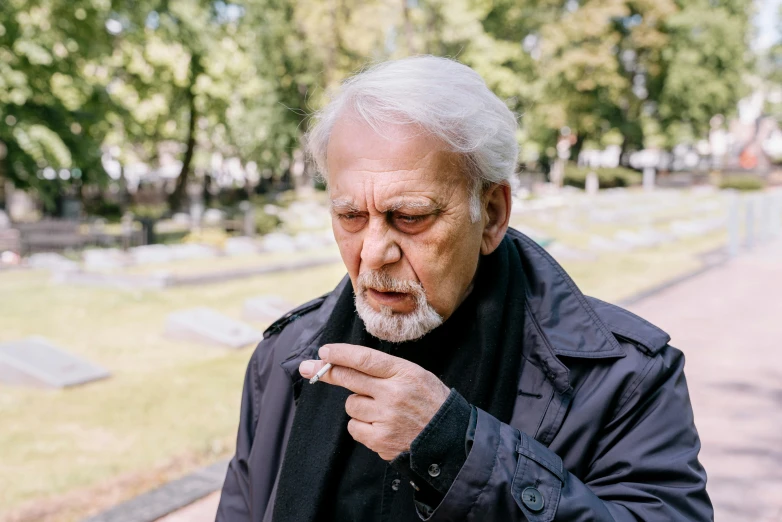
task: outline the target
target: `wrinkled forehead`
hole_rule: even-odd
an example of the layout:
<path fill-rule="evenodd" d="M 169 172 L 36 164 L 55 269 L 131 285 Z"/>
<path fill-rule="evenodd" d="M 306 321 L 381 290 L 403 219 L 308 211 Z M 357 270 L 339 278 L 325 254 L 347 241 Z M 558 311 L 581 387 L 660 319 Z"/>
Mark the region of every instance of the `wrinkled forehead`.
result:
<path fill-rule="evenodd" d="M 327 156 L 329 193 L 333 202 L 356 207 L 372 204 L 390 207 L 404 203 L 413 206 L 443 206 L 462 189 L 467 185 L 463 157 L 459 154 L 448 150 L 442 142 L 416 128 L 408 126 L 391 125 L 377 131 L 366 123 L 354 118 L 346 118 L 337 121 L 330 137 Z"/>

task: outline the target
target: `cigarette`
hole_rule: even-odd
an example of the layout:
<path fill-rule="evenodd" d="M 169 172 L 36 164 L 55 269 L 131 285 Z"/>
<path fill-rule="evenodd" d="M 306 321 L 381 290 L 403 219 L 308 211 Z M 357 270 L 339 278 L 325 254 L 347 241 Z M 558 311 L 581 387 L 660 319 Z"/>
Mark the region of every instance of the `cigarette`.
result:
<path fill-rule="evenodd" d="M 315 374 L 309 381 L 310 384 L 313 384 L 317 382 L 325 375 L 328 370 L 332 368 L 332 364 L 331 363 L 327 363 L 321 368 L 322 369 Z"/>

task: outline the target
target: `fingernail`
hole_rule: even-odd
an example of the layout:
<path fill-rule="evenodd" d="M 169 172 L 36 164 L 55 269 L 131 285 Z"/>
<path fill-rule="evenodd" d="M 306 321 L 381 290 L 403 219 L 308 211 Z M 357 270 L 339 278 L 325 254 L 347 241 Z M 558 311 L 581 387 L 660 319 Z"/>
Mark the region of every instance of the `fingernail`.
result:
<path fill-rule="evenodd" d="M 314 362 L 310 361 L 305 361 L 300 364 L 299 370 L 303 377 L 309 377 L 314 371 Z"/>
<path fill-rule="evenodd" d="M 327 358 L 329 354 L 329 348 L 328 346 L 324 346 L 319 349 L 319 355 L 322 360 L 327 360 Z"/>

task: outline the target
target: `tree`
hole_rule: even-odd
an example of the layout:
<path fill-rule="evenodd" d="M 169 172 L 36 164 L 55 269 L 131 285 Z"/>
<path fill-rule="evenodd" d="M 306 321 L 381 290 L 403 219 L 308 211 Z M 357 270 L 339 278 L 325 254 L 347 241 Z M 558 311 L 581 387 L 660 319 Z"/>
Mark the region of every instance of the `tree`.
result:
<path fill-rule="evenodd" d="M 240 6 L 199 0 L 149 0 L 145 2 L 126 2 L 116 11 L 117 43 L 112 62 L 114 77 L 110 94 L 123 111 L 115 119 L 115 132 L 126 144 L 124 156 L 154 165 L 159 158 L 161 144 L 178 144 L 181 156 L 181 165 L 174 189 L 169 198 L 170 207 L 175 210 L 182 206 L 200 143 L 206 151 L 218 151 L 228 154 L 235 152 L 227 126 L 230 110 L 241 111 L 242 102 L 259 93 L 258 82 L 245 49 L 240 46 L 236 37 L 243 12 Z"/>
<path fill-rule="evenodd" d="M 749 73 L 752 63 L 749 51 L 749 31 L 751 3 L 740 0 L 677 0 L 679 11 L 665 20 L 665 30 L 670 40 L 661 54 L 659 74 L 650 84 L 650 98 L 656 105 L 653 112 L 667 138 L 666 144 L 671 147 L 682 140 L 706 136 L 711 118 L 717 114 L 729 114 L 735 112 L 737 103 L 746 93 L 745 77 Z"/>
<path fill-rule="evenodd" d="M 25 0 L 6 0 L 3 7 L 3 17 L 0 21 L 0 122 L 0 142 L 4 143 L 5 157 L 0 159 L 0 179 L 5 176 L 17 187 L 36 190 L 48 208 L 52 209 L 59 193 L 72 187 L 78 190 L 82 183 L 105 183 L 106 174 L 101 163 L 101 144 L 109 128 L 106 116 L 113 105 L 106 91 L 106 70 L 101 60 L 110 53 L 113 38 L 104 28 L 110 12 L 110 2 Z"/>

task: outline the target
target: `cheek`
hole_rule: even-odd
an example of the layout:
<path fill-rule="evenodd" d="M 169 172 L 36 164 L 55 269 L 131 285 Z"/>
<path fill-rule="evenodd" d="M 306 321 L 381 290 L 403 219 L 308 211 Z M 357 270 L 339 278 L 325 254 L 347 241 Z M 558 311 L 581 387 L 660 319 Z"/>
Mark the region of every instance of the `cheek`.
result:
<path fill-rule="evenodd" d="M 453 312 L 460 302 L 475 273 L 479 253 L 480 241 L 475 241 L 474 234 L 471 228 L 461 226 L 457 232 L 449 227 L 439 233 L 426 237 L 417 236 L 406 241 L 403 250 L 418 279 L 426 290 L 428 300 L 438 313 L 447 317 Z"/>
<path fill-rule="evenodd" d="M 345 232 L 337 223 L 333 223 L 332 228 L 343 262 L 351 278 L 354 282 L 358 274 L 360 267 L 362 241 L 360 234 L 350 234 Z"/>

